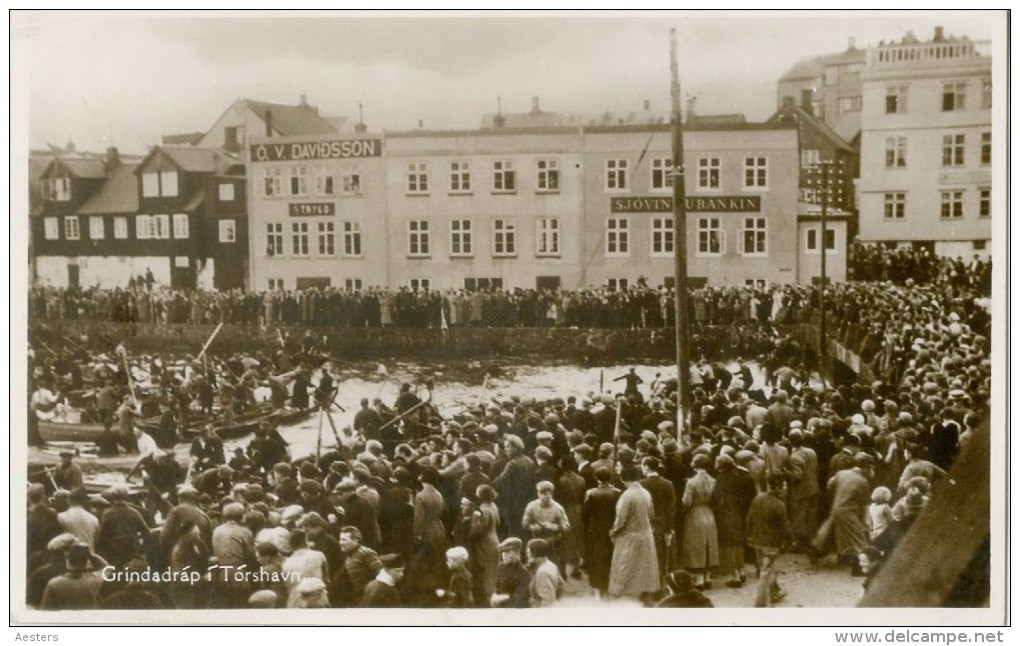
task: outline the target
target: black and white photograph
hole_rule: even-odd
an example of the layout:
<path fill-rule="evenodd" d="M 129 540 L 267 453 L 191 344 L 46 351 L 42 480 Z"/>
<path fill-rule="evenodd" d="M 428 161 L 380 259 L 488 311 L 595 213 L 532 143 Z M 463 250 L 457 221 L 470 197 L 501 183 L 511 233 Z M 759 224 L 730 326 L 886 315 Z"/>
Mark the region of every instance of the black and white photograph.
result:
<path fill-rule="evenodd" d="M 10 11 L 10 429 L 11 629 L 24 641 L 75 626 L 532 626 L 788 627 L 814 630 L 812 642 L 1001 642 L 1010 620 L 1008 348 L 1009 11 L 928 10 L 850 11 Z"/>

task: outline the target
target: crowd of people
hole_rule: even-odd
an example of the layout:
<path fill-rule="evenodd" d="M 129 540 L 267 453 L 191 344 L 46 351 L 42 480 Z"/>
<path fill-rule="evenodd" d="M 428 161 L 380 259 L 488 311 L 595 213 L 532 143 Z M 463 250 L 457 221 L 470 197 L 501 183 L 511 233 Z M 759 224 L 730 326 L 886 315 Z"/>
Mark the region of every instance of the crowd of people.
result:
<path fill-rule="evenodd" d="M 964 280 L 924 284 L 852 283 L 827 289 L 834 334 L 871 364 L 875 381 L 824 389 L 800 364 L 790 341 L 775 343 L 775 360 L 763 379 L 739 363 L 736 371 L 703 360 L 692 367 L 693 403 L 687 425 L 676 428 L 675 379 L 645 383 L 633 372 L 618 393 L 583 393 L 548 400 L 501 396 L 443 419 L 433 408 L 397 402 L 396 411 L 423 410 L 413 434 L 397 435 L 367 399 L 335 449 L 318 456 L 292 456 L 273 427 L 262 426 L 248 447 L 226 456 L 221 441 L 206 432 L 192 443 L 189 472 L 172 460 L 154 460 L 143 467 L 145 492 L 134 497 L 120 484 L 101 494 L 88 494 L 71 454 L 51 475 L 53 487 L 33 483 L 28 490 L 27 604 L 44 609 L 99 608 L 538 607 L 558 604 L 571 578 L 583 580 L 600 598 L 627 598 L 648 606 L 709 607 L 712 586 L 749 587 L 747 605 L 767 606 L 783 603 L 783 562 L 791 552 L 842 566 L 868 583 L 942 486 L 957 456 L 980 434 L 991 390 L 990 325 L 980 283 L 964 268 Z"/>

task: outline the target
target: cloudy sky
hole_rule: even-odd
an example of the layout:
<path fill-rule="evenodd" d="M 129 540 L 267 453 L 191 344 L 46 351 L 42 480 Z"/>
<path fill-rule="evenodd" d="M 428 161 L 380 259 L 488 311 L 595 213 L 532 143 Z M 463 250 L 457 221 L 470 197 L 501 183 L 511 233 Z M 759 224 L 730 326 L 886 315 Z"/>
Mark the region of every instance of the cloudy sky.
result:
<path fill-rule="evenodd" d="M 160 14 L 120 12 L 13 12 L 11 24 L 14 82 L 12 104 L 27 110 L 27 141 L 32 148 L 73 140 L 79 149 L 100 150 L 112 144 L 128 152 L 143 152 L 165 133 L 206 130 L 234 100 L 241 97 L 295 104 L 302 93 L 325 114 L 357 116 L 357 102 L 363 103 L 366 121 L 372 129 L 411 129 L 422 119 L 427 128 L 477 128 L 484 112 L 493 111 L 499 95 L 505 112 L 528 111 L 535 95 L 547 111 L 593 112 L 638 110 L 647 99 L 655 110 L 669 108 L 669 28 L 676 27 L 683 94 L 696 96 L 699 113 L 742 112 L 751 120 L 765 119 L 774 108 L 776 79 L 800 58 L 844 50 L 852 36 L 859 48 L 902 37 L 907 30 L 926 40 L 938 24 L 948 33 L 986 40 L 996 34 L 1001 14 L 929 12 L 806 13 L 621 13 L 504 14 L 498 17 L 463 14 Z"/>

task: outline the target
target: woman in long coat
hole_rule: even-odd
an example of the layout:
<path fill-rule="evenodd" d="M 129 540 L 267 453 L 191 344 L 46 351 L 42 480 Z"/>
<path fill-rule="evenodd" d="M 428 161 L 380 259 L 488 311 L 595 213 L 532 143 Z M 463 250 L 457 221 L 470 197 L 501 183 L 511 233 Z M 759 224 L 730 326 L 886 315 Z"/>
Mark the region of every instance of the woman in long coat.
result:
<path fill-rule="evenodd" d="M 681 560 L 685 569 L 702 572 L 702 588 L 710 588 L 711 570 L 719 565 L 719 554 L 716 522 L 710 503 L 715 481 L 706 471 L 711 462 L 707 455 L 699 454 L 693 458 L 692 466 L 697 473 L 687 482 L 683 498 L 685 513 Z"/>
<path fill-rule="evenodd" d="M 562 474 L 555 484 L 555 498 L 565 510 L 570 527 L 563 536 L 560 551 L 560 563 L 564 576 L 571 575 L 581 578 L 580 568 L 583 546 L 583 529 L 582 506 L 586 493 L 585 479 L 576 472 L 576 462 L 572 455 L 566 455 L 559 460 Z M 571 567 L 573 572 L 567 572 Z"/>
<path fill-rule="evenodd" d="M 478 508 L 473 512 L 471 530 L 472 552 L 475 560 L 474 583 L 474 600 L 477 607 L 489 607 L 489 602 L 495 590 L 497 569 L 500 561 L 498 532 L 499 522 L 499 511 L 495 502 L 496 494 L 490 485 L 485 484 L 477 487 L 476 494 L 479 501 Z"/>
<path fill-rule="evenodd" d="M 742 469 L 738 469 L 730 456 L 723 454 L 716 458 L 717 477 L 711 498 L 711 505 L 716 523 L 720 557 L 720 573 L 732 573 L 733 579 L 726 585 L 730 587 L 741 587 L 745 581 L 744 568 L 745 563 L 746 525 L 747 513 L 758 491 L 750 474 Z"/>
<path fill-rule="evenodd" d="M 441 478 L 433 467 L 424 468 L 420 478 L 423 489 L 414 496 L 413 546 L 407 581 L 414 591 L 414 599 L 411 603 L 426 604 L 434 599 L 434 590 L 442 588 L 447 584 L 448 571 L 446 567 L 445 552 L 447 548 L 447 534 L 441 518 L 445 509 L 443 498 L 436 488 Z"/>
<path fill-rule="evenodd" d="M 605 594 L 608 588 L 610 570 L 614 548 L 609 532 L 615 524 L 616 506 L 621 494 L 611 483 L 612 473 L 607 467 L 599 467 L 594 473 L 599 486 L 587 491 L 583 505 L 582 518 L 584 542 L 584 559 L 587 569 L 589 585 L 601 594 Z"/>
<path fill-rule="evenodd" d="M 626 596 L 643 597 L 650 593 L 658 593 L 660 586 L 659 573 L 653 532 L 651 524 L 653 509 L 651 494 L 640 485 L 641 473 L 637 466 L 625 465 L 620 475 L 626 486 L 616 506 L 616 518 L 610 535 L 614 542 L 614 548 L 610 573 L 608 592 L 610 596 Z"/>

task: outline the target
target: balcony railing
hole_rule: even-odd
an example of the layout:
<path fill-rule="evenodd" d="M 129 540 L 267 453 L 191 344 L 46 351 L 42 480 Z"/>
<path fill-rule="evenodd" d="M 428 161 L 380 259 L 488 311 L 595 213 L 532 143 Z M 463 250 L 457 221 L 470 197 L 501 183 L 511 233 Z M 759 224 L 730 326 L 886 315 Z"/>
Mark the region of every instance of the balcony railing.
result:
<path fill-rule="evenodd" d="M 991 41 L 978 41 L 961 40 L 946 42 L 934 42 L 911 44 L 898 44 L 869 48 L 867 52 L 867 65 L 890 65 L 909 64 L 930 61 L 943 61 L 951 59 L 958 59 L 990 56 L 991 48 Z"/>

